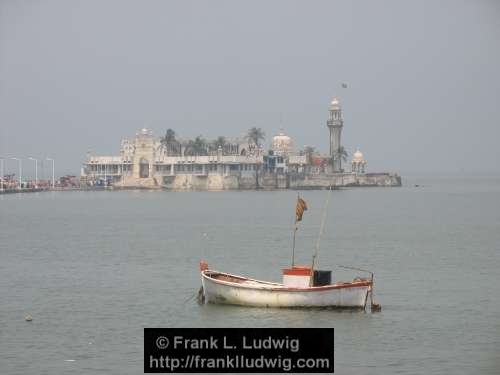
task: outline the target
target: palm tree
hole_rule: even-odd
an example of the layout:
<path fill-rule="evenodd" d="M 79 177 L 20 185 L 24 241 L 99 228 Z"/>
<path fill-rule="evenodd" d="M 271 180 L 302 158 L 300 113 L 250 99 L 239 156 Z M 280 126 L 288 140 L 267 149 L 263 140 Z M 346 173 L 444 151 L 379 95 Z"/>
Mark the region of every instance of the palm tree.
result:
<path fill-rule="evenodd" d="M 315 148 L 311 146 L 306 146 L 304 150 L 304 152 L 306 156 L 306 160 L 307 164 L 312 164 L 312 158 L 315 153 Z"/>
<path fill-rule="evenodd" d="M 176 139 L 176 135 L 175 131 L 169 128 L 166 132 L 165 136 L 160 138 L 160 142 L 162 146 L 164 146 L 168 153 L 172 153 L 172 154 L 180 152 L 180 144 Z"/>
<path fill-rule="evenodd" d="M 185 146 L 185 154 L 188 155 L 194 156 L 195 155 L 207 155 L 207 145 L 205 139 L 200 135 L 195 138 L 195 140 L 189 140 Z"/>
<path fill-rule="evenodd" d="M 263 130 L 259 128 L 254 127 L 248 130 L 247 137 L 248 141 L 253 143 L 255 145 L 256 151 L 258 150 L 259 146 L 259 141 L 264 139 L 265 134 Z M 257 162 L 255 170 L 256 185 L 256 189 L 260 188 L 259 184 L 259 180 L 258 178 L 260 167 L 260 163 Z"/>
<path fill-rule="evenodd" d="M 342 161 L 347 162 L 348 154 L 344 147 L 342 146 L 341 145 L 335 153 L 332 159 L 332 164 L 334 160 L 338 160 L 339 159 L 342 163 Z M 342 170 L 341 164 L 340 162 L 339 168 L 340 166 L 340 170 Z"/>
<path fill-rule="evenodd" d="M 342 146 L 340 146 L 338 151 L 338 155 L 339 155 L 342 161 L 347 162 L 348 154 L 344 147 Z"/>
<path fill-rule="evenodd" d="M 259 146 L 259 142 L 264 139 L 265 135 L 264 131 L 260 128 L 259 128 L 254 127 L 248 130 L 247 137 L 248 141 L 253 143 L 256 147 L 257 149 Z"/>
<path fill-rule="evenodd" d="M 160 139 L 161 144 L 165 146 L 167 146 L 175 142 L 176 142 L 176 136 L 175 131 L 169 128 L 170 129 L 167 129 L 165 136 Z"/>
<path fill-rule="evenodd" d="M 207 143 L 205 139 L 200 135 L 201 136 L 197 136 L 194 141 L 195 151 L 197 155 L 207 155 Z"/>
<path fill-rule="evenodd" d="M 212 142 L 211 145 L 216 152 L 220 146 L 224 153 L 224 148 L 227 143 L 226 139 L 224 136 L 220 136 Z"/>

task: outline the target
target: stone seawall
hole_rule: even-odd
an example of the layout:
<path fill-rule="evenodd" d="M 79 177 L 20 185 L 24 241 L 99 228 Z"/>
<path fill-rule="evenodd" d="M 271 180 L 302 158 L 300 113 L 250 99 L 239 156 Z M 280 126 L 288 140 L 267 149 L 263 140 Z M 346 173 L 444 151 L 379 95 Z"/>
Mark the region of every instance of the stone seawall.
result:
<path fill-rule="evenodd" d="M 168 176 L 164 177 L 162 187 L 169 190 L 234 190 L 239 189 L 243 181 L 239 181 L 237 176 L 210 175 L 198 176 L 200 175 L 182 174 L 184 175 Z"/>
<path fill-rule="evenodd" d="M 397 186 L 401 186 L 401 178 L 398 174 L 380 173 L 365 174 L 343 173 L 328 175 L 298 174 L 294 175 L 276 174 L 260 174 L 257 183 L 255 175 L 231 175 L 225 176 L 216 174 L 212 175 L 199 175 L 187 174 L 163 177 L 161 187 L 168 190 L 249 190 L 258 188 L 263 189 L 325 189 L 331 186 L 337 187 L 372 186 L 383 186 L 388 187 Z"/>
<path fill-rule="evenodd" d="M 290 181 L 289 188 L 296 189 L 323 189 L 328 188 L 331 186 L 339 187 L 370 186 L 378 186 L 387 187 L 400 186 L 402 185 L 400 176 L 396 174 L 382 173 L 372 174 L 338 173 L 340 174 L 328 175 L 299 175 L 290 177 Z"/>

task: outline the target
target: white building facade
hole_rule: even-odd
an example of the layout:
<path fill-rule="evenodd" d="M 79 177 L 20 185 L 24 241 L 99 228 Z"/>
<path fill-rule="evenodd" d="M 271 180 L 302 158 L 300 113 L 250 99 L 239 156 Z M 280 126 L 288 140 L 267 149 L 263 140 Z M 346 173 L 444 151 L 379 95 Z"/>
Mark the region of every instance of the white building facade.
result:
<path fill-rule="evenodd" d="M 191 152 L 185 144 L 178 142 L 179 147 L 171 147 L 164 144 L 147 129 L 143 129 L 132 139 L 121 139 L 120 156 L 99 156 L 89 153 L 83 165 L 81 176 L 82 181 L 88 185 L 111 185 L 127 187 L 151 187 L 163 185 L 165 177 L 172 176 L 186 175 L 203 177 L 212 175 L 250 177 L 263 169 L 264 159 L 263 151 L 247 141 L 234 141 L 212 150 L 207 147 L 201 155 Z M 291 156 L 295 164 L 305 165 L 306 157 Z M 287 142 L 279 151 L 289 151 Z M 280 156 L 288 157 L 288 153 L 280 153 Z"/>

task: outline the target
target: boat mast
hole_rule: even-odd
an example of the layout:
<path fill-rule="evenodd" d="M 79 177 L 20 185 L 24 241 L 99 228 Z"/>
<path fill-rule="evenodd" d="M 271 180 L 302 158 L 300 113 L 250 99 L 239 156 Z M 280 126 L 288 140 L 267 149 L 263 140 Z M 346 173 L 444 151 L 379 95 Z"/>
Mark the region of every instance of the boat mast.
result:
<path fill-rule="evenodd" d="M 296 233 L 298 229 L 297 220 L 297 215 L 295 215 L 295 220 L 294 225 L 293 236 L 292 255 L 291 267 L 293 268 L 294 266 L 294 257 L 296 238 Z M 299 193 L 297 196 L 297 202 L 300 198 Z"/>
<path fill-rule="evenodd" d="M 326 220 L 326 216 L 328 209 L 330 199 L 332 192 L 332 186 L 330 183 L 329 190 L 330 190 L 327 196 L 326 204 L 325 204 L 323 212 L 320 230 L 316 243 L 315 250 L 312 256 L 312 259 L 311 272 L 314 272 L 315 262 L 319 252 L 320 246 L 320 241 L 323 234 Z"/>

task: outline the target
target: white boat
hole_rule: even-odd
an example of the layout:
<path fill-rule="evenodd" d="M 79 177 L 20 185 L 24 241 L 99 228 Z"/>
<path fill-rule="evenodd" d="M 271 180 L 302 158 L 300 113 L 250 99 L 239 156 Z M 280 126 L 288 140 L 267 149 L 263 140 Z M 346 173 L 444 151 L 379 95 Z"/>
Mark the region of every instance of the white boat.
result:
<path fill-rule="evenodd" d="M 373 273 L 359 268 L 340 266 L 341 267 L 366 272 L 371 276 L 367 278 L 358 277 L 349 282 L 341 282 L 331 283 L 331 271 L 324 271 L 315 269 L 315 263 L 319 250 L 319 244 L 324 225 L 328 203 L 326 204 L 320 231 L 313 256 L 311 266 L 298 266 L 294 264 L 295 244 L 295 234 L 298 228 L 297 223 L 301 221 L 303 213 L 307 208 L 306 202 L 298 196 L 297 201 L 291 267 L 282 270 L 282 283 L 264 281 L 209 269 L 207 261 L 200 261 L 200 269 L 202 286 L 199 293 L 199 300 L 204 303 L 229 304 L 236 305 L 262 307 L 311 307 L 365 309 L 369 296 L 371 301 L 371 311 L 380 311 L 380 305 L 373 302 Z"/>
<path fill-rule="evenodd" d="M 207 303 L 227 304 L 260 307 L 319 307 L 365 309 L 373 284 L 372 278 L 358 278 L 350 282 L 341 282 L 325 285 L 309 285 L 314 274 L 309 267 L 295 267 L 283 270 L 284 284 L 258 280 L 208 269 L 208 265 L 204 262 L 200 262 L 203 299 Z"/>

